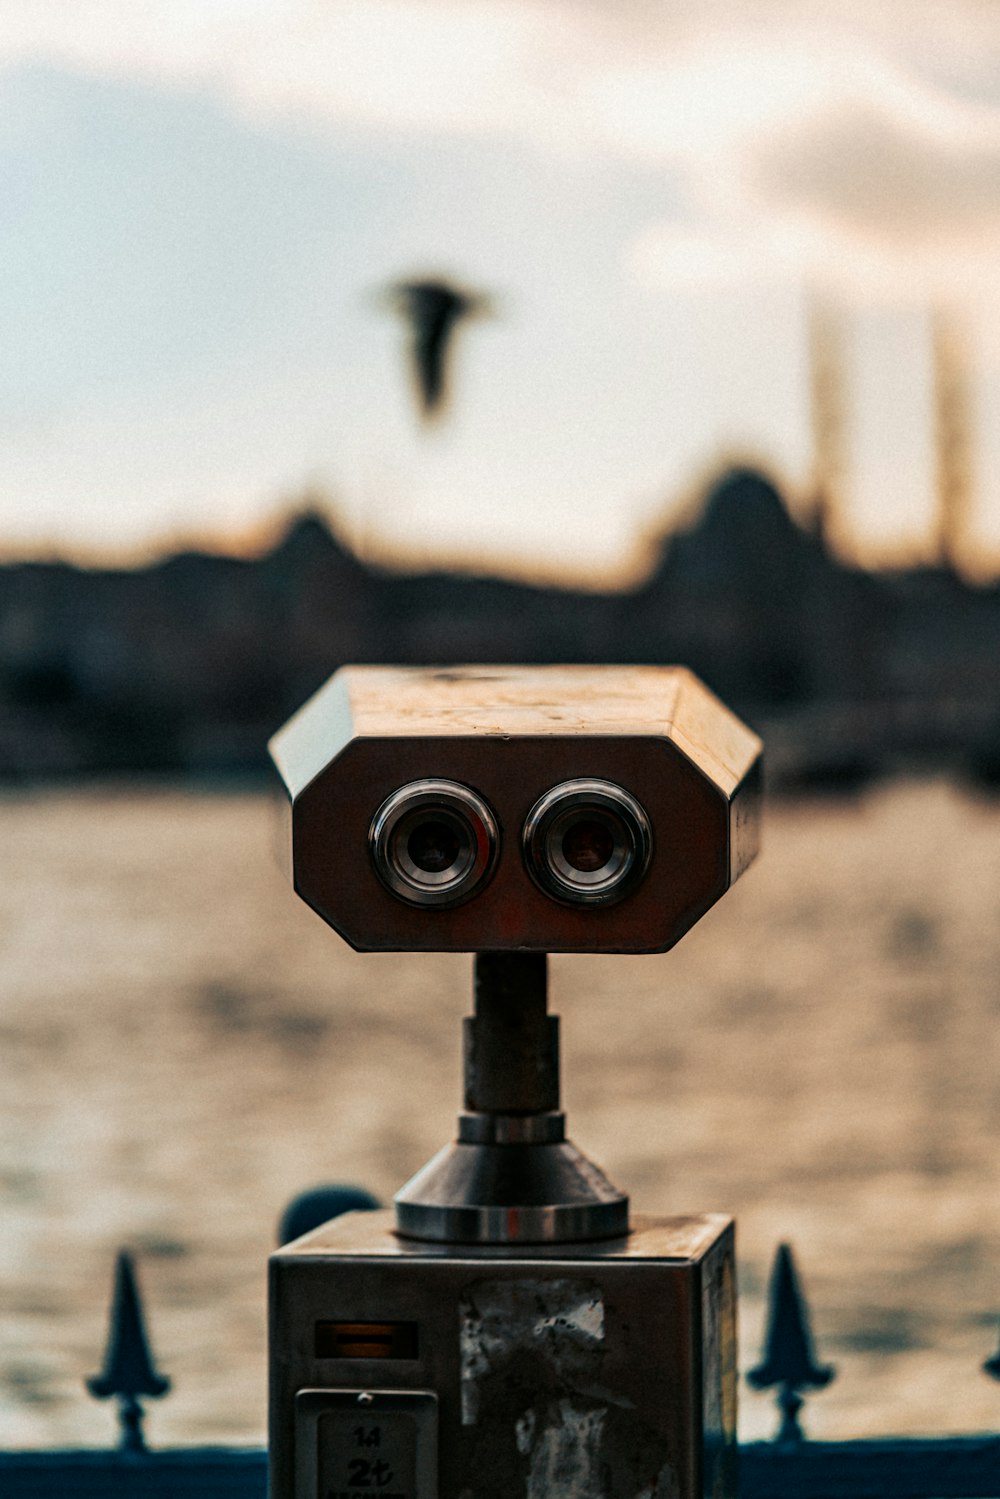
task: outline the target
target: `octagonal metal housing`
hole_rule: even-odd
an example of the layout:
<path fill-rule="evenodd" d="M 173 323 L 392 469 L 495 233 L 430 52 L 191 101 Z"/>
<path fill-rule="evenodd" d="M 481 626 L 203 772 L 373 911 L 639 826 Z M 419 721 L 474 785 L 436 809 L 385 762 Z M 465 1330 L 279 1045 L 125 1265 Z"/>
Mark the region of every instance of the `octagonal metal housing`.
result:
<path fill-rule="evenodd" d="M 753 859 L 758 847 L 761 741 L 690 672 L 680 667 L 467 667 L 444 669 L 343 667 L 273 737 L 269 749 L 289 794 L 291 874 L 296 892 L 355 949 L 363 951 L 503 951 L 651 953 L 668 950 L 714 904 Z M 500 840 L 488 881 L 460 905 L 417 907 L 397 897 L 376 874 L 369 841 L 374 818 L 400 786 L 431 778 L 470 787 L 493 810 Z M 558 783 L 590 779 L 621 787 L 646 812 L 653 844 L 642 878 L 615 904 L 576 906 L 552 899 L 530 875 L 522 847 L 522 832 L 533 807 Z"/>

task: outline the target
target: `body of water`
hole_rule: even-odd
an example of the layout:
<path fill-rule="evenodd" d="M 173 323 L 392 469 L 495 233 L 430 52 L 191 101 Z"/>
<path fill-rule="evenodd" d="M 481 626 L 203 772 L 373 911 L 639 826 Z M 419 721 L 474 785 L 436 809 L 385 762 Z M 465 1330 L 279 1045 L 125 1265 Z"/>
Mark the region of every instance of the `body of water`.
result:
<path fill-rule="evenodd" d="M 357 956 L 293 897 L 273 858 L 277 812 L 267 797 L 158 789 L 6 794 L 0 801 L 0 1068 L 0 1446 L 106 1443 L 113 1416 L 83 1394 L 82 1379 L 100 1367 L 115 1250 L 136 1248 L 156 1354 L 176 1389 L 149 1417 L 154 1444 L 262 1441 L 265 1409 L 265 1262 L 281 1207 L 299 1188 L 329 1180 L 360 1182 L 385 1198 L 452 1134 L 459 1097 L 459 1018 L 469 1008 L 470 959 L 448 956 Z M 837 1382 L 809 1402 L 806 1425 L 815 1437 L 997 1429 L 1000 1392 L 978 1369 L 996 1346 L 1000 1295 L 1000 1046 L 1000 807 L 940 782 L 896 782 L 849 803 L 783 803 L 770 808 L 761 861 L 672 953 L 659 958 L 554 958 L 551 1005 L 563 1020 L 565 1094 L 572 1136 L 646 1212 L 732 1211 L 739 1219 L 742 1367 L 759 1356 L 768 1268 L 778 1240 L 793 1242 L 811 1301 L 819 1356 L 838 1365 Z M 776 1420 L 769 1397 L 742 1390 L 743 1436 L 770 1434 Z"/>

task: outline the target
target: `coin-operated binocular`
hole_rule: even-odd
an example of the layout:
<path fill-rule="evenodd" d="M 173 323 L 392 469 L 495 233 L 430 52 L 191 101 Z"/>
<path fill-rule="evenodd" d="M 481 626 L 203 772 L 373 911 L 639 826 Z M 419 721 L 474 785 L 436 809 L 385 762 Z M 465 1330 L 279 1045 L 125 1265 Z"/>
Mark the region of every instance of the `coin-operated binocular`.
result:
<path fill-rule="evenodd" d="M 648 953 L 669 949 L 727 889 L 756 854 L 761 743 L 694 676 L 680 668 L 607 668 L 348 669 L 338 672 L 272 741 L 272 754 L 289 792 L 292 878 L 301 897 L 356 949 L 475 952 L 475 1013 L 464 1022 L 465 1095 L 456 1138 L 397 1193 L 394 1210 L 341 1217 L 276 1252 L 270 1264 L 270 1496 L 276 1499 L 724 1499 L 735 1494 L 736 1335 L 732 1221 L 721 1215 L 630 1219 L 628 1200 L 567 1138 L 559 1100 L 558 1020 L 546 1013 L 547 952 Z"/>

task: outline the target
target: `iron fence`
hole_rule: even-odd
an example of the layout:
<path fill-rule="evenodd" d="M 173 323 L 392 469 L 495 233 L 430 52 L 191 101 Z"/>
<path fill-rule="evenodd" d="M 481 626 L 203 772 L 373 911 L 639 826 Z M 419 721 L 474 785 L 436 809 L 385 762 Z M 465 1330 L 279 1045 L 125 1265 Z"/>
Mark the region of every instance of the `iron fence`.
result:
<path fill-rule="evenodd" d="M 767 1328 L 762 1359 L 746 1376 L 755 1389 L 775 1389 L 779 1416 L 774 1440 L 744 1444 L 740 1447 L 740 1492 L 743 1499 L 1000 1499 L 1000 1434 L 939 1438 L 886 1438 L 832 1442 L 810 1442 L 803 1428 L 803 1408 L 810 1391 L 823 1388 L 835 1378 L 835 1369 L 816 1360 L 807 1307 L 790 1246 L 780 1245 L 770 1280 Z M 149 1451 L 143 1435 L 143 1402 L 167 1395 L 171 1381 L 156 1368 L 145 1326 L 145 1316 L 131 1257 L 124 1251 L 118 1256 L 104 1368 L 85 1383 L 92 1396 L 117 1401 L 120 1427 L 119 1445 L 111 1450 L 0 1452 L 0 1497 L 8 1499 L 196 1499 L 265 1499 L 267 1456 L 263 1449 L 200 1447 Z M 1000 1350 L 981 1365 L 986 1376 L 1000 1380 Z"/>

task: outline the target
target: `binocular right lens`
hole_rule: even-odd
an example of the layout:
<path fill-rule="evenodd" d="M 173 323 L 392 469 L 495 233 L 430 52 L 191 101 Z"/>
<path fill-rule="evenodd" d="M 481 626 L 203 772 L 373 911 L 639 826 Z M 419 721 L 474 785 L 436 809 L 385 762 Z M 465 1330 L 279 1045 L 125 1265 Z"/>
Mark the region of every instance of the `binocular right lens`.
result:
<path fill-rule="evenodd" d="M 524 860 L 533 879 L 547 895 L 568 905 L 608 905 L 620 900 L 631 891 L 646 872 L 653 848 L 649 819 L 638 801 L 622 788 L 607 781 L 581 779 L 558 784 L 538 800 L 526 820 L 523 833 Z"/>
<path fill-rule="evenodd" d="M 407 784 L 392 794 L 380 807 L 369 829 L 369 844 L 375 870 L 386 887 L 399 898 L 416 906 L 441 907 L 461 904 L 479 890 L 492 873 L 499 842 L 497 823 L 489 807 L 474 791 L 456 782 L 428 779 Z"/>

